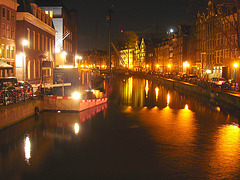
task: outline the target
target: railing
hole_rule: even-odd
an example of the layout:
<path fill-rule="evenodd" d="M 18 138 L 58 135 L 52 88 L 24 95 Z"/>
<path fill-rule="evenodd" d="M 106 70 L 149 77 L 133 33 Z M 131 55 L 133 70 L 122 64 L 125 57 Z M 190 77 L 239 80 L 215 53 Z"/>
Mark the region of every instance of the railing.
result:
<path fill-rule="evenodd" d="M 21 101 L 25 101 L 31 97 L 33 96 L 33 88 L 29 88 L 31 89 L 9 89 L 11 90 L 4 89 L 0 91 L 0 105 L 5 105 L 5 106 L 9 104 L 16 103 Z"/>

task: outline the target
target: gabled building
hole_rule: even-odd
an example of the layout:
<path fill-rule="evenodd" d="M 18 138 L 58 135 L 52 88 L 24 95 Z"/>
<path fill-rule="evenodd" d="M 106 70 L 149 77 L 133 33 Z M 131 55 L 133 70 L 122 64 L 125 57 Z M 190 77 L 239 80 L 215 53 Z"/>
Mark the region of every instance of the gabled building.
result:
<path fill-rule="evenodd" d="M 235 62 L 239 62 L 239 47 L 238 43 L 239 35 L 239 27 L 235 26 L 240 22 L 236 12 L 235 4 L 227 3 L 216 4 L 211 1 L 209 1 L 205 12 L 197 14 L 197 18 L 195 23 L 196 29 L 196 57 L 198 73 L 203 77 L 223 77 L 227 79 L 234 78 L 234 69 L 233 65 Z"/>
<path fill-rule="evenodd" d="M 29 0 L 18 0 L 19 6 L 17 11 L 16 18 L 17 29 L 16 36 L 16 75 L 19 81 L 20 80 L 28 81 L 32 83 L 48 82 L 52 82 L 52 70 L 55 65 L 55 47 L 54 49 L 56 31 L 53 26 L 52 18 L 34 3 L 30 3 Z"/>
<path fill-rule="evenodd" d="M 1 0 L 0 3 L 0 26 L 1 24 L 0 33 L 0 77 L 5 77 L 14 76 L 16 75 L 15 66 L 16 43 L 16 11 L 19 4 L 18 4 L 16 0 Z"/>
<path fill-rule="evenodd" d="M 55 40 L 56 60 L 56 67 L 61 66 L 68 65 L 75 66 L 75 58 L 77 55 L 77 12 L 74 10 L 68 11 L 67 9 L 61 1 L 62 0 L 37 0 L 36 3 L 42 9 L 53 19 L 53 24 L 57 32 Z"/>

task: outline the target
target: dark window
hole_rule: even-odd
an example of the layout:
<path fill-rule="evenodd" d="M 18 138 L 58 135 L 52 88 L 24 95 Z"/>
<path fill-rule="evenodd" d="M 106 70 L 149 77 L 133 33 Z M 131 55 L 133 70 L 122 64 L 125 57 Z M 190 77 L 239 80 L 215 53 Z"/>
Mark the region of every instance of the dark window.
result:
<path fill-rule="evenodd" d="M 6 16 L 5 13 L 5 8 L 2 8 L 2 16 L 5 17 Z"/>
<path fill-rule="evenodd" d="M 10 12 L 11 11 L 7 10 L 7 20 L 10 20 Z"/>

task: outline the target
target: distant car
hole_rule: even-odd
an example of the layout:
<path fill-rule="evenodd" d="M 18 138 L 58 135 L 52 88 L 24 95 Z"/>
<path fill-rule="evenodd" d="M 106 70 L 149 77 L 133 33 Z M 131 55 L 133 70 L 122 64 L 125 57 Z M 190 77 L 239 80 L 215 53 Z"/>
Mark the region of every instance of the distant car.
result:
<path fill-rule="evenodd" d="M 217 77 L 213 78 L 210 80 L 211 85 L 215 87 L 219 87 L 227 81 L 223 78 L 215 78 Z"/>

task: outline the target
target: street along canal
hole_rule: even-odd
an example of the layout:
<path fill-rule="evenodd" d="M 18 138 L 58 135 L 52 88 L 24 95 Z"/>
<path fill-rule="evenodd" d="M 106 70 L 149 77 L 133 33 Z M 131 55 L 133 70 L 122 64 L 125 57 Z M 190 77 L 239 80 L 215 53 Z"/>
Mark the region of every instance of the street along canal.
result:
<path fill-rule="evenodd" d="M 173 89 L 169 89 L 154 81 L 134 78 L 121 78 L 112 80 L 113 92 L 108 103 L 79 113 L 45 111 L 38 117 L 25 120 L 0 132 L 0 179 L 110 179 L 217 179 L 240 179 L 240 133 L 238 116 L 239 112 L 235 109 L 219 104 L 211 99 L 207 99 L 193 94 L 184 94 Z"/>

